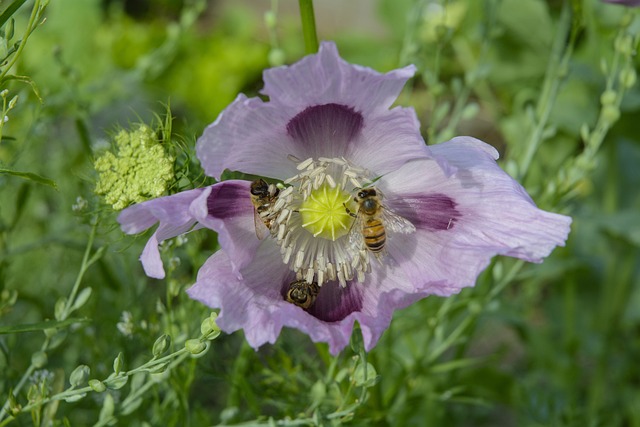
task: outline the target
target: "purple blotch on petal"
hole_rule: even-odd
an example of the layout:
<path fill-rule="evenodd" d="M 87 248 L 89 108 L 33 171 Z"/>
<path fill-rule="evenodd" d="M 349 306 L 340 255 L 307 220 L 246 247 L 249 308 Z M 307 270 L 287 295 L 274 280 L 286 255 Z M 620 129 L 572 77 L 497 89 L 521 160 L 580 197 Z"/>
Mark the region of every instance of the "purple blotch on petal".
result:
<path fill-rule="evenodd" d="M 327 157 L 344 155 L 349 143 L 360 135 L 363 125 L 363 118 L 362 114 L 347 106 L 332 103 L 330 104 L 318 105 L 307 108 L 290 120 L 286 127 L 288 135 L 297 142 L 303 145 L 315 157 Z"/>
<path fill-rule="evenodd" d="M 346 288 L 341 287 L 337 281 L 332 281 L 324 284 L 320 287 L 319 293 L 315 302 L 307 311 L 311 315 L 324 322 L 337 322 L 342 320 L 352 313 L 361 311 L 363 302 L 363 296 L 359 288 L 353 283 L 349 282 Z M 281 294 L 284 300 L 289 287 L 290 281 L 285 281 L 281 288 Z"/>
<path fill-rule="evenodd" d="M 249 190 L 248 186 L 240 181 L 236 183 L 232 181 L 226 181 L 224 185 L 219 185 L 213 186 L 210 194 L 207 199 L 207 206 L 209 215 L 216 218 L 223 219 L 232 218 L 246 213 L 248 209 L 254 208 L 251 203 Z"/>
<path fill-rule="evenodd" d="M 410 195 L 403 195 L 401 200 L 394 200 L 393 205 L 393 212 L 410 221 L 417 229 L 434 230 L 449 230 L 453 228 L 458 220 L 463 215 L 456 209 L 457 205 L 455 201 L 447 195 L 439 193 L 422 195 L 420 194 Z"/>

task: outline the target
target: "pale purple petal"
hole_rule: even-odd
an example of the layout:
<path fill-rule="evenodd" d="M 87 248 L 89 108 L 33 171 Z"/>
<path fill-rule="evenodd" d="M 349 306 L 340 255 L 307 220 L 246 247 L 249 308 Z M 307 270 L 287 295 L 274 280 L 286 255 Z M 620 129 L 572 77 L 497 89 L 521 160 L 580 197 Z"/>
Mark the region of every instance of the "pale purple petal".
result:
<path fill-rule="evenodd" d="M 275 342 L 283 325 L 282 320 L 284 313 L 283 306 L 292 305 L 282 300 L 279 286 L 290 273 L 287 266 L 283 264 L 275 245 L 271 250 L 262 250 L 246 273 L 254 280 L 250 281 L 245 276 L 238 277 L 226 252 L 222 250 L 211 256 L 199 271 L 196 283 L 186 291 L 189 296 L 213 308 L 221 308 L 217 323 L 223 331 L 230 333 L 240 329 L 244 329 L 247 340 L 252 347 L 257 348 L 263 344 Z"/>
<path fill-rule="evenodd" d="M 379 264 L 372 266 L 372 271 L 368 274 L 364 284 L 352 283 L 348 285 L 361 288 L 363 295 L 363 311 L 352 314 L 360 325 L 364 341 L 365 348 L 368 352 L 376 345 L 382 334 L 388 327 L 392 319 L 393 312 L 429 295 L 430 293 L 416 289 L 404 270 L 397 264 L 390 264 L 386 263 L 383 267 Z"/>
<path fill-rule="evenodd" d="M 383 175 L 398 168 L 407 161 L 419 158 L 428 158 L 432 157 L 420 133 L 420 125 L 415 112 L 412 108 L 405 108 L 397 107 L 367 121 L 359 142 L 348 147 L 348 152 L 344 156 L 355 164 L 368 170 L 378 176 Z"/>
<path fill-rule="evenodd" d="M 297 110 L 287 109 L 267 103 L 258 98 L 248 98 L 242 94 L 218 116 L 215 122 L 208 126 L 197 142 L 196 149 L 197 155 L 207 175 L 219 179 L 225 169 L 242 171 L 246 173 L 284 179 L 295 173 L 295 164 L 286 157 L 290 154 L 299 157 L 304 157 L 303 147 L 298 146 L 287 134 L 286 125 L 297 114 Z"/>
<path fill-rule="evenodd" d="M 448 142 L 431 147 L 433 152 L 458 168 L 456 175 L 458 182 L 457 188 L 443 187 L 442 192 L 453 198 L 459 205 L 465 219 L 465 230 L 468 234 L 461 243 L 469 242 L 499 249 L 497 253 L 524 259 L 531 262 L 540 262 L 557 246 L 564 246 L 570 230 L 572 218 L 538 209 L 524 188 L 499 167 L 494 160 L 494 149 L 481 141 L 470 137 L 458 137 Z M 472 187 L 477 191 L 469 191 Z"/>
<path fill-rule="evenodd" d="M 346 157 L 375 173 L 383 174 L 396 168 L 409 159 L 428 156 L 429 151 L 420 135 L 418 121 L 413 110 L 400 108 L 388 110 L 405 83 L 413 74 L 415 68 L 409 67 L 382 75 L 372 70 L 349 64 L 339 58 L 335 44 L 324 43 L 319 54 L 306 57 L 294 65 L 265 71 L 265 93 L 271 97 L 268 102 L 240 95 L 204 132 L 197 142 L 196 152 L 207 174 L 219 179 L 223 171 L 227 169 L 284 180 L 296 173 L 294 158 L 304 160 L 310 157 Z M 278 93 L 285 88 L 287 93 Z"/>
<path fill-rule="evenodd" d="M 354 286 L 350 286 L 346 288 L 341 287 L 338 282 L 328 282 L 322 286 L 315 302 L 313 306 L 309 308 L 308 312 L 313 316 L 320 320 L 327 322 L 332 322 L 341 321 L 351 313 L 362 310 L 363 305 L 361 290 Z M 288 283 L 283 283 L 280 294 L 284 297 L 288 289 Z"/>
<path fill-rule="evenodd" d="M 140 258 L 146 274 L 150 277 L 160 279 L 164 278 L 165 274 L 158 247 L 161 242 L 189 231 L 196 224 L 196 220 L 189 212 L 189 205 L 202 193 L 203 189 L 195 189 L 173 195 L 155 199 L 134 205 L 122 211 L 118 217 L 118 221 L 125 233 L 130 234 L 139 233 L 153 226 L 157 221 L 161 224 L 148 241 Z"/>
<path fill-rule="evenodd" d="M 217 322 L 221 329 L 228 333 L 243 329 L 248 343 L 256 349 L 267 343 L 274 343 L 284 326 L 298 329 L 306 333 L 316 342 L 328 342 L 332 353 L 336 354 L 348 344 L 352 331 L 355 313 L 352 313 L 339 321 L 331 322 L 322 321 L 295 305 L 285 301 L 281 292 L 284 285 L 294 280 L 293 274 L 282 261 L 276 248 L 265 248 L 261 247 L 253 263 L 242 270 L 242 276 L 238 277 L 233 271 L 233 267 L 228 255 L 223 251 L 216 252 L 199 271 L 197 281 L 187 292 L 191 298 L 198 300 L 211 307 L 221 309 Z M 345 290 L 346 298 L 352 298 L 349 291 Z"/>
<path fill-rule="evenodd" d="M 230 180 L 216 184 L 205 191 L 191 204 L 191 214 L 203 225 L 214 230 L 218 233 L 218 241 L 220 245 L 229 255 L 236 272 L 252 261 L 258 248 L 264 242 L 259 240 L 256 234 L 254 219 L 254 208 L 250 200 L 250 181 Z M 273 246 L 273 250 L 277 252 L 277 248 L 271 239 L 267 239 Z"/>
<path fill-rule="evenodd" d="M 334 103 L 348 106 L 365 115 L 388 110 L 398 96 L 407 80 L 414 75 L 416 68 L 412 65 L 384 74 L 379 73 L 369 68 L 350 64 L 340 58 L 335 44 L 331 42 L 322 42 L 318 54 L 307 56 L 293 65 L 274 68 L 264 71 L 265 86 L 262 92 L 270 98 L 271 102 L 296 107 L 301 111 L 308 106 Z"/>
<path fill-rule="evenodd" d="M 349 146 L 360 138 L 364 124 L 364 119 L 361 113 L 356 111 L 351 107 L 339 104 L 331 103 L 327 104 L 311 106 L 306 108 L 290 120 L 287 124 L 287 135 L 304 149 L 301 160 L 311 157 L 342 157 L 348 152 Z"/>
<path fill-rule="evenodd" d="M 463 137 L 432 147 L 433 154 L 452 165 L 456 172 L 448 177 L 435 160 L 422 160 L 411 162 L 380 180 L 379 186 L 385 195 L 388 208 L 412 222 L 417 228 L 416 232 L 401 239 L 399 243 L 389 236 L 388 251 L 395 261 L 406 268 L 413 281 L 423 289 L 433 280 L 442 284 L 430 291 L 439 295 L 447 295 L 463 287 L 473 285 L 477 276 L 490 262 L 491 257 L 498 254 L 512 256 L 538 263 L 557 246 L 563 246 L 570 228 L 571 218 L 538 209 L 522 187 L 496 165 L 497 152 L 491 147 L 473 138 Z"/>
<path fill-rule="evenodd" d="M 394 309 L 405 306 L 424 295 L 419 293 L 409 293 L 404 275 L 394 272 L 390 277 L 374 272 L 370 283 L 364 285 L 351 282 L 345 289 L 333 282 L 326 283 L 321 289 L 315 306 L 308 312 L 284 300 L 284 294 L 288 284 L 295 279 L 293 274 L 282 262 L 276 250 L 260 247 L 254 263 L 241 270 L 241 278 L 237 275 L 226 251 L 217 251 L 199 271 L 196 283 L 187 291 L 189 296 L 213 308 L 221 308 L 217 322 L 223 331 L 230 333 L 243 328 L 250 346 L 257 348 L 266 343 L 274 343 L 283 327 L 296 328 L 308 334 L 314 342 L 328 342 L 331 354 L 336 354 L 349 344 L 354 322 L 358 321 L 363 331 L 366 349 L 371 349 L 388 326 Z M 335 316 L 335 320 L 330 320 L 330 316 Z M 317 316 L 326 318 L 321 320 Z"/>

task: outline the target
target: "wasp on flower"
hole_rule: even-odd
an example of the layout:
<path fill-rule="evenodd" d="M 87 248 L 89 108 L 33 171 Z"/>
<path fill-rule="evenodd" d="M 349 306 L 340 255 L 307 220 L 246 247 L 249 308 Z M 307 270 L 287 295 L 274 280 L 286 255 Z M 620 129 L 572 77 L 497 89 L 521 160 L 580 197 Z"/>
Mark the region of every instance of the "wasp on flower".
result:
<path fill-rule="evenodd" d="M 220 247 L 200 269 L 196 282 L 187 292 L 193 298 L 221 311 L 216 323 L 227 333 L 242 329 L 252 347 L 275 342 L 283 326 L 301 329 L 317 342 L 327 342 L 334 355 L 348 344 L 354 322 L 359 322 L 367 351 L 373 347 L 390 323 L 393 312 L 429 295 L 448 296 L 472 285 L 494 255 L 508 255 L 539 263 L 558 245 L 564 245 L 572 219 L 538 209 L 522 187 L 497 166 L 498 152 L 491 146 L 469 136 L 430 146 L 425 145 L 415 112 L 412 108 L 391 107 L 407 80 L 415 74 L 414 65 L 384 73 L 344 62 L 333 43 L 323 43 L 317 54 L 307 56 L 294 64 L 264 71 L 264 100 L 241 95 L 203 132 L 195 149 L 206 174 L 218 179 L 226 169 L 264 177 L 277 185 L 261 181 L 231 180 L 138 204 L 124 210 L 118 219 L 126 233 L 138 233 L 160 222 L 140 258 L 148 276 L 160 278 L 165 275 L 157 246 L 163 240 L 198 227 L 216 230 Z"/>

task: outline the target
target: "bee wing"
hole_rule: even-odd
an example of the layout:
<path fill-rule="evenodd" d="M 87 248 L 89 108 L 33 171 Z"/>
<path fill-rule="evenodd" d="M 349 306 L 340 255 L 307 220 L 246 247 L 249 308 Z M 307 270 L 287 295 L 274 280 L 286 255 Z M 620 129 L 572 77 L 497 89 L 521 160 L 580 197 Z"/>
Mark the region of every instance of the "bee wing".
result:
<path fill-rule="evenodd" d="M 415 226 L 410 222 L 404 218 L 387 209 L 383 209 L 381 216 L 384 223 L 385 228 L 390 231 L 397 233 L 407 234 L 411 233 L 415 231 Z"/>
<path fill-rule="evenodd" d="M 358 214 L 354 220 L 348 234 L 349 243 L 353 249 L 359 250 L 364 247 L 364 238 L 362 234 L 363 224 L 363 216 Z"/>
<path fill-rule="evenodd" d="M 258 213 L 256 209 L 254 209 L 254 217 L 253 215 L 255 228 L 257 239 L 262 240 L 270 234 L 270 231 Z"/>

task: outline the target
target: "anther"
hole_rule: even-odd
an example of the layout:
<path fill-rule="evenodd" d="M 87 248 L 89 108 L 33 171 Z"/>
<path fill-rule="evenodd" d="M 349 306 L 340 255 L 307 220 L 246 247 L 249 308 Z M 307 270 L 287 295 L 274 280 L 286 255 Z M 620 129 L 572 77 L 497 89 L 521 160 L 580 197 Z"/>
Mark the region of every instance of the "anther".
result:
<path fill-rule="evenodd" d="M 305 169 L 310 165 L 313 163 L 313 158 L 310 157 L 297 165 L 296 168 L 301 171 Z"/>

